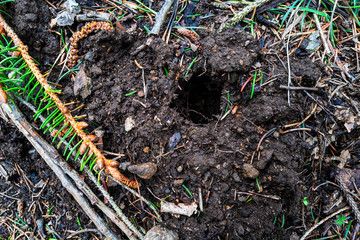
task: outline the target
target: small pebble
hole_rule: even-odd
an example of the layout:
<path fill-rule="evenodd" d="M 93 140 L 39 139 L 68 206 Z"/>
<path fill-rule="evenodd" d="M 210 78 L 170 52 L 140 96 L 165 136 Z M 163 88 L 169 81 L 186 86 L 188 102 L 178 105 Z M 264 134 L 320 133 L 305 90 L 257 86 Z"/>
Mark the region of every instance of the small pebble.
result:
<path fill-rule="evenodd" d="M 240 224 L 239 225 L 235 227 L 234 232 L 235 230 L 237 234 L 241 236 L 243 236 L 245 234 L 245 230 L 243 226 Z"/>
<path fill-rule="evenodd" d="M 135 122 L 131 116 L 127 118 L 126 117 L 125 124 L 125 131 L 128 132 L 134 128 L 135 126 Z"/>
<path fill-rule="evenodd" d="M 125 171 L 127 168 L 128 167 L 131 165 L 131 162 L 129 161 L 125 162 L 122 162 L 120 163 L 118 168 Z"/>
<path fill-rule="evenodd" d="M 179 237 L 177 233 L 166 228 L 160 226 L 156 226 L 154 227 L 148 231 L 144 238 L 144 240 L 179 240 Z"/>
<path fill-rule="evenodd" d="M 157 166 L 155 163 L 149 162 L 148 163 L 144 163 L 135 165 L 132 165 L 128 166 L 127 170 L 132 173 L 137 175 L 138 176 L 143 179 L 148 179 L 152 178 L 155 174 L 157 170 Z"/>
<path fill-rule="evenodd" d="M 75 96 L 81 96 L 82 99 L 84 99 L 91 95 L 92 91 L 92 83 L 91 78 L 87 77 L 87 76 L 84 70 L 84 67 L 82 67 L 76 75 L 75 80 L 73 87 L 73 91 Z"/>
<path fill-rule="evenodd" d="M 183 170 L 183 166 L 181 165 L 176 168 L 179 173 L 181 173 Z"/>
<path fill-rule="evenodd" d="M 180 141 L 181 139 L 181 134 L 178 132 L 175 133 L 170 137 L 169 141 L 169 145 L 170 153 L 173 153 L 176 146 Z"/>
<path fill-rule="evenodd" d="M 243 174 L 244 178 L 256 179 L 259 175 L 259 171 L 252 165 L 247 163 L 244 163 L 243 166 Z"/>
<path fill-rule="evenodd" d="M 238 174 L 235 172 L 235 174 L 234 172 L 232 176 L 235 182 L 240 182 L 240 178 Z"/>
<path fill-rule="evenodd" d="M 241 216 L 246 218 L 250 216 L 251 214 L 250 210 L 246 209 L 242 209 L 241 214 Z"/>
<path fill-rule="evenodd" d="M 175 179 L 174 181 L 174 185 L 177 186 L 182 185 L 184 183 L 184 179 Z"/>
<path fill-rule="evenodd" d="M 138 90 L 137 96 L 140 97 L 144 97 L 144 91 L 140 90 L 139 92 Z"/>
<path fill-rule="evenodd" d="M 279 138 L 280 137 L 280 133 L 277 131 L 276 130 L 273 134 L 273 135 L 275 138 Z"/>
<path fill-rule="evenodd" d="M 147 145 L 143 150 L 144 153 L 149 153 L 150 151 L 150 149 Z"/>

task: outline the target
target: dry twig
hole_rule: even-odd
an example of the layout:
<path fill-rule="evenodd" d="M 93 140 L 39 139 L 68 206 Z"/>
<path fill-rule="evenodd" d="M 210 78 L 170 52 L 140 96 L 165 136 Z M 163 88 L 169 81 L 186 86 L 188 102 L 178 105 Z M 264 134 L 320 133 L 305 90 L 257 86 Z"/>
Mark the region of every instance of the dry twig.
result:
<path fill-rule="evenodd" d="M 155 19 L 156 20 L 155 24 L 152 29 L 150 33 L 150 34 L 154 35 L 158 35 L 160 31 L 160 29 L 170 8 L 173 2 L 173 0 L 166 0 L 160 11 L 156 14 Z"/>
<path fill-rule="evenodd" d="M 227 22 L 224 26 L 219 29 L 219 33 L 220 32 L 224 29 L 222 28 L 227 28 L 232 27 L 236 25 L 248 14 L 256 7 L 262 6 L 264 4 L 270 1 L 271 0 L 258 0 L 254 2 L 245 7 L 242 11 L 234 15 L 234 17 Z"/>
<path fill-rule="evenodd" d="M 339 214 L 344 211 L 348 210 L 349 208 L 350 207 L 345 207 L 333 213 L 320 221 L 312 227 L 307 231 L 306 232 L 300 239 L 301 240 L 305 240 L 308 235 L 317 228 L 327 221 L 331 218 Z"/>

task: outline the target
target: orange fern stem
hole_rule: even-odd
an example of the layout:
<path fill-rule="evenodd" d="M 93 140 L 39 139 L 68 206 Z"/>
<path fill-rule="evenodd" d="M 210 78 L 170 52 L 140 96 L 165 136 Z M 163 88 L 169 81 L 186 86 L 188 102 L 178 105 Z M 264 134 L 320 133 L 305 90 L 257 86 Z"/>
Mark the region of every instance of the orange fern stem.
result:
<path fill-rule="evenodd" d="M 0 101 L 4 103 L 7 103 L 7 96 L 5 92 L 2 88 L 2 84 L 0 82 Z"/>
<path fill-rule="evenodd" d="M 84 122 L 77 122 L 59 98 L 54 92 L 54 90 L 48 83 L 37 67 L 35 63 L 28 53 L 28 49 L 26 45 L 22 42 L 15 32 L 10 28 L 0 14 L 0 26 L 4 29 L 8 36 L 12 39 L 14 43 L 18 48 L 24 60 L 38 81 L 42 86 L 46 93 L 52 100 L 56 105 L 63 115 L 73 128 L 77 134 L 88 146 L 97 158 L 97 164 L 100 169 L 105 168 L 105 172 L 110 173 L 114 178 L 118 180 L 124 184 L 134 188 L 138 188 L 138 182 L 130 180 L 120 173 L 118 169 L 115 169 L 111 166 L 112 162 L 106 159 L 100 151 L 91 140 L 87 134 L 81 128 L 85 127 Z M 107 26 L 107 24 L 101 23 L 101 26 L 93 23 L 89 23 L 84 27 L 91 30 L 84 30 L 83 34 L 100 29 Z"/>
<path fill-rule="evenodd" d="M 77 63 L 78 57 L 78 42 L 82 39 L 88 36 L 90 33 L 95 32 L 102 30 L 105 30 L 110 31 L 112 28 L 110 24 L 111 23 L 103 22 L 90 22 L 85 25 L 85 26 L 81 28 L 81 30 L 74 33 L 70 40 L 70 44 L 71 46 L 70 50 L 70 54 L 68 58 L 68 67 L 70 68 L 74 67 Z"/>
<path fill-rule="evenodd" d="M 186 28 L 177 28 L 177 32 L 182 35 L 189 38 L 190 39 L 194 42 L 200 52 L 202 49 L 202 48 L 198 40 L 198 36 L 192 31 Z"/>

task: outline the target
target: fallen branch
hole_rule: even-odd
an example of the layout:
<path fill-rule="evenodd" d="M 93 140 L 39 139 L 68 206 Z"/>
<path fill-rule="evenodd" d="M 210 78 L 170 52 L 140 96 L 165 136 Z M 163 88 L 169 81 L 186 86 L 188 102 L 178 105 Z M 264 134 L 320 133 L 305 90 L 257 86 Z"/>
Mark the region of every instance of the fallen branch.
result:
<path fill-rule="evenodd" d="M 346 174 L 346 172 L 342 169 L 341 169 L 335 178 L 341 189 L 344 193 L 347 200 L 354 214 L 357 221 L 360 222 L 360 212 L 356 203 L 354 199 L 349 193 L 350 191 L 346 185 L 343 178 L 342 174 Z"/>
<path fill-rule="evenodd" d="M 170 8 L 173 2 L 173 0 L 166 0 L 160 11 L 156 14 L 155 19 L 156 22 L 155 23 L 150 33 L 150 34 L 154 35 L 158 35 L 160 31 L 160 29 Z"/>
<path fill-rule="evenodd" d="M 294 86 L 280 85 L 280 89 L 296 90 L 303 90 L 314 91 L 318 91 L 318 88 L 314 87 L 303 87 L 299 86 L 299 87 Z"/>
<path fill-rule="evenodd" d="M 65 173 L 55 162 L 58 161 L 62 161 L 62 159 L 52 145 L 48 144 L 34 129 L 26 119 L 17 106 L 12 103 L 4 104 L 6 103 L 0 103 L 0 105 L 3 110 L 13 122 L 16 126 L 24 135 L 29 141 L 57 176 L 60 180 L 63 186 L 74 198 L 87 215 L 96 226 L 99 231 L 105 236 L 109 239 L 113 239 L 115 240 L 120 239 L 115 233 L 111 231 L 105 223 L 104 219 L 99 216 L 90 205 L 88 201 L 84 196 L 84 195 L 74 184 Z"/>
<path fill-rule="evenodd" d="M 89 168 L 85 166 L 85 169 L 90 179 L 98 189 L 104 196 L 109 201 L 116 213 L 115 213 L 102 202 L 93 192 L 80 176 L 78 172 L 71 168 L 69 166 L 66 162 L 61 159 L 62 161 L 58 162 L 54 162 L 69 176 L 70 176 L 80 190 L 87 196 L 90 201 L 92 205 L 95 205 L 110 219 L 122 230 L 129 239 L 133 240 L 138 239 L 132 235 L 136 234 L 141 240 L 143 236 L 136 228 L 128 219 L 121 210 L 116 204 L 108 192 L 104 188 L 101 184 L 98 183 L 96 178 Z M 20 102 L 26 106 L 32 111 L 36 113 L 37 110 L 32 105 L 21 98 L 17 96 L 15 96 Z M 46 119 L 41 116 L 38 118 L 44 123 Z M 64 145 L 68 145 L 68 141 L 63 140 Z M 72 152 L 73 157 L 77 157 L 76 156 L 75 152 Z M 70 147 L 70 150 L 74 147 Z M 120 216 L 121 220 L 118 218 Z"/>
<path fill-rule="evenodd" d="M 333 213 L 320 221 L 315 225 L 308 230 L 300 239 L 301 240 L 305 240 L 308 235 L 314 230 L 320 226 L 331 218 L 339 214 L 344 211 L 345 211 L 349 209 L 349 207 L 345 207 Z"/>
<path fill-rule="evenodd" d="M 245 7 L 242 11 L 234 15 L 233 18 L 228 21 L 223 27 L 220 27 L 219 32 L 220 32 L 225 28 L 227 28 L 232 27 L 236 25 L 248 14 L 256 7 L 262 6 L 264 4 L 270 1 L 271 0 L 258 0 L 254 2 Z"/>

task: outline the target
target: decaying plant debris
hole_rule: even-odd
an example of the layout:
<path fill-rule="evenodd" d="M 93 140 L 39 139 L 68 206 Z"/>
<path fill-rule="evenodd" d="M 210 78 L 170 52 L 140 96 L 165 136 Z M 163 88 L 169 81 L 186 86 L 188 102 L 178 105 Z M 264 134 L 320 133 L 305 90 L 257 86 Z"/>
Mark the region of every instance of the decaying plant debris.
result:
<path fill-rule="evenodd" d="M 177 239 L 356 239 L 359 235 L 359 126 L 360 122 L 359 103 L 359 0 L 315 1 L 311 0 L 241 1 L 123 1 L 105 0 L 39 1 L 17 0 L 3 2 L 0 74 L 0 162 L 1 170 L 0 193 L 0 237 L 12 239 L 27 238 L 68 238 L 147 239 L 162 236 Z M 39 143 L 42 137 L 68 161 L 46 160 L 51 168 L 38 156 L 51 147 L 34 148 L 21 133 L 23 128 L 35 134 L 33 140 Z M 61 185 L 65 180 L 77 196 L 73 199 Z M 131 183 L 132 189 L 113 178 L 121 171 L 123 183 Z M 77 123 L 84 123 L 81 132 L 74 134 Z M 98 19 L 109 19 L 108 23 L 92 22 Z M 17 107 L 25 115 L 16 118 Z M 107 162 L 95 163 L 102 155 Z M 51 167 L 60 178 L 58 182 Z M 169 206 L 173 208 L 159 212 Z"/>

